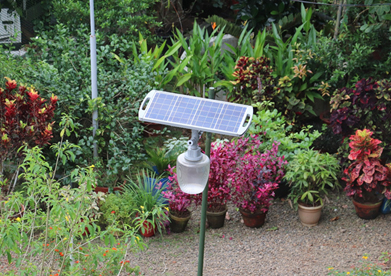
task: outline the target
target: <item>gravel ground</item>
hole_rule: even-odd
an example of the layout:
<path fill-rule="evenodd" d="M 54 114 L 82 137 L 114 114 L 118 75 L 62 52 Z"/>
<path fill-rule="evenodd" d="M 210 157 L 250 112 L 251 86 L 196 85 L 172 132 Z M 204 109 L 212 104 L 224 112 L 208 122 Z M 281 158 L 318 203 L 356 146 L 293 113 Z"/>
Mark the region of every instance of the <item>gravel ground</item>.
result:
<path fill-rule="evenodd" d="M 344 271 L 351 269 L 355 265 L 359 265 L 363 255 L 368 254 L 370 260 L 375 260 L 385 251 L 391 252 L 391 215 L 380 215 L 374 220 L 363 220 L 356 216 L 353 203 L 341 192 L 330 194 L 329 200 L 324 209 L 318 226 L 312 227 L 306 227 L 301 225 L 296 211 L 292 209 L 286 200 L 276 199 L 268 212 L 265 224 L 260 229 L 252 229 L 245 226 L 242 222 L 240 213 L 235 210 L 234 206 L 229 206 L 229 212 L 230 220 L 226 220 L 223 229 L 207 229 L 205 241 L 204 270 L 204 275 L 216 276 L 221 275 L 328 275 L 328 267 Z M 143 275 L 197 275 L 199 237 L 200 207 L 193 211 L 192 217 L 184 233 L 159 236 L 144 239 L 149 249 L 131 257 L 132 264 L 140 266 Z"/>

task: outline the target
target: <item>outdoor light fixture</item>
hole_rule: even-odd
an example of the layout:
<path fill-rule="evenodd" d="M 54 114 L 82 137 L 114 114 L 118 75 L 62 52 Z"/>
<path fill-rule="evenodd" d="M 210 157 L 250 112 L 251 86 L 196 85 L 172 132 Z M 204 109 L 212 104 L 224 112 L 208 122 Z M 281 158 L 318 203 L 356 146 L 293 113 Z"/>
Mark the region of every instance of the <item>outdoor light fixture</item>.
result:
<path fill-rule="evenodd" d="M 179 155 L 177 159 L 177 175 L 178 183 L 180 188 L 184 193 L 191 194 L 197 194 L 203 192 L 207 183 L 209 175 L 210 167 L 210 161 L 208 156 L 202 153 L 200 148 L 198 144 L 199 137 L 201 132 L 192 129 L 192 135 L 191 140 L 188 141 L 188 147 L 187 151 Z"/>
<path fill-rule="evenodd" d="M 184 193 L 193 194 L 197 194 L 203 192 L 201 214 L 198 271 L 198 276 L 203 275 L 203 267 L 207 197 L 208 186 L 207 184 L 210 168 L 210 162 L 209 158 L 211 142 L 211 133 L 215 133 L 232 136 L 241 136 L 246 132 L 250 125 L 253 114 L 253 109 L 251 106 L 213 100 L 214 96 L 214 87 L 209 90 L 209 99 L 184 95 L 162 91 L 153 90 L 148 93 L 141 104 L 139 111 L 139 119 L 143 121 L 189 129 L 193 130 L 191 138 L 188 142 L 188 148 L 186 152 L 179 155 L 177 159 L 177 178 L 180 188 Z M 202 131 L 207 132 L 205 148 L 206 155 L 202 153 L 198 143 Z"/>

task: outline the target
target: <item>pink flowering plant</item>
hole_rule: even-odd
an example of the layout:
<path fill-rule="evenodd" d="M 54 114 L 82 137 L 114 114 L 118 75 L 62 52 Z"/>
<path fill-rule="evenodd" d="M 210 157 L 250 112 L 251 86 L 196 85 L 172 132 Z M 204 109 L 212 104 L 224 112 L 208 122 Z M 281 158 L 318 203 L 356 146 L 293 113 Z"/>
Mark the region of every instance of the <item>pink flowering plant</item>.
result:
<path fill-rule="evenodd" d="M 234 157 L 236 164 L 232 172 L 228 173 L 232 189 L 232 201 L 236 206 L 242 210 L 252 212 L 260 211 L 267 212 L 272 200 L 274 196 L 274 190 L 276 190 L 280 181 L 284 177 L 285 171 L 284 167 L 287 163 L 283 157 L 277 157 L 279 143 L 273 143 L 272 148 L 261 154 L 257 149 L 261 143 L 256 136 L 249 138 L 242 138 L 226 145 L 228 152 Z"/>
<path fill-rule="evenodd" d="M 208 200 L 207 198 L 209 212 L 216 212 L 225 211 L 227 202 L 231 199 L 231 187 L 229 184 L 229 173 L 232 173 L 236 163 L 235 159 L 236 155 L 232 153 L 232 148 L 228 147 L 223 143 L 217 145 L 213 143 L 211 148 L 210 157 L 210 171 L 208 183 Z M 202 193 L 198 196 L 202 197 Z"/>
<path fill-rule="evenodd" d="M 189 208 L 195 198 L 192 195 L 182 192 L 178 184 L 177 175 L 175 171 L 175 167 L 168 166 L 168 170 L 171 175 L 167 178 L 170 180 L 166 182 L 166 191 L 162 192 L 163 197 L 167 199 L 169 203 L 169 210 L 174 216 L 181 217 L 187 217 L 190 213 Z M 162 183 L 158 183 L 157 186 L 160 184 Z"/>

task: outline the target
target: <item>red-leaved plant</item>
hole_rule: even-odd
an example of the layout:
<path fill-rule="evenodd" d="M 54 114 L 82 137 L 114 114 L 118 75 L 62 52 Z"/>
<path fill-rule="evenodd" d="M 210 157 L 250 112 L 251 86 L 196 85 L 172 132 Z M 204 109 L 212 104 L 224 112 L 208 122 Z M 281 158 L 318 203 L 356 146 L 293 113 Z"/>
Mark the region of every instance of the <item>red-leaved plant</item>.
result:
<path fill-rule="evenodd" d="M 390 188 L 391 183 L 389 180 L 390 171 L 387 167 L 382 165 L 380 159 L 383 149 L 383 148 L 378 145 L 382 142 L 371 137 L 373 132 L 367 129 L 362 130 L 357 130 L 355 134 L 350 136 L 351 141 L 349 144 L 351 150 L 348 158 L 354 162 L 348 166 L 344 171 L 345 177 L 341 178 L 346 182 L 345 190 L 348 196 L 355 197 L 355 200 L 358 200 L 362 202 L 375 202 L 379 200 L 375 193 L 382 194 L 382 193 L 389 199 L 391 199 L 391 193 Z"/>
<path fill-rule="evenodd" d="M 277 157 L 279 143 L 273 143 L 272 149 L 261 154 L 257 149 L 261 142 L 255 137 L 250 138 L 242 138 L 236 141 L 233 141 L 225 146 L 230 154 L 235 157 L 236 165 L 233 170 L 229 175 L 230 182 L 232 186 L 232 202 L 239 208 L 245 211 L 252 212 L 267 212 L 272 200 L 274 196 L 274 192 L 278 187 L 279 183 L 285 174 L 284 167 L 287 163 L 283 157 Z"/>
<path fill-rule="evenodd" d="M 189 208 L 194 199 L 193 195 L 182 192 L 179 186 L 176 172 L 174 172 L 174 167 L 168 166 L 168 170 L 170 174 L 168 177 L 169 181 L 166 182 L 166 191 L 162 192 L 163 197 L 167 199 L 169 203 L 169 210 L 174 216 L 181 217 L 186 217 L 190 215 Z M 158 183 L 157 187 L 160 188 L 161 183 Z"/>
<path fill-rule="evenodd" d="M 41 98 L 37 91 L 33 87 L 29 88 L 21 86 L 17 89 L 17 82 L 6 77 L 5 89 L 0 87 L 0 133 L 1 137 L 0 146 L 0 174 L 3 175 L 4 168 L 3 164 L 7 159 L 16 162 L 18 166 L 22 156 L 22 151 L 17 152 L 20 147 L 26 144 L 30 147 L 37 146 L 42 146 L 49 143 L 49 141 L 52 137 L 52 121 L 57 100 L 57 96 L 52 96 L 48 104 L 45 99 Z"/>
<path fill-rule="evenodd" d="M 231 187 L 229 184 L 229 174 L 232 173 L 236 163 L 235 159 L 236 155 L 232 152 L 230 147 L 228 147 L 224 144 L 215 145 L 213 142 L 211 149 L 210 156 L 210 170 L 208 184 L 208 197 L 207 201 L 208 205 L 208 212 L 217 212 L 224 211 L 226 207 L 227 202 L 231 199 Z M 202 197 L 202 193 L 198 196 Z"/>

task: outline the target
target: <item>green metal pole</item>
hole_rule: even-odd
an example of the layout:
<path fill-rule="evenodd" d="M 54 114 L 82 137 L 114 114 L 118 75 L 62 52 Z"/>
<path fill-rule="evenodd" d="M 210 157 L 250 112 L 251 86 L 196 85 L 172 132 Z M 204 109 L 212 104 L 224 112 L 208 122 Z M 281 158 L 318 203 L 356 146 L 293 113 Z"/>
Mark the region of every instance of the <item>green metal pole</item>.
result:
<path fill-rule="evenodd" d="M 207 183 L 202 195 L 201 221 L 200 228 L 199 250 L 198 269 L 198 276 L 202 276 L 203 274 L 204 249 L 205 237 L 206 212 L 207 206 L 208 184 L 209 183 Z M 210 157 L 211 143 L 211 138 L 212 134 L 207 132 L 206 137 L 205 148 L 205 152 L 208 157 Z M 209 99 L 214 99 L 215 97 L 215 92 L 213 87 L 209 87 Z"/>

